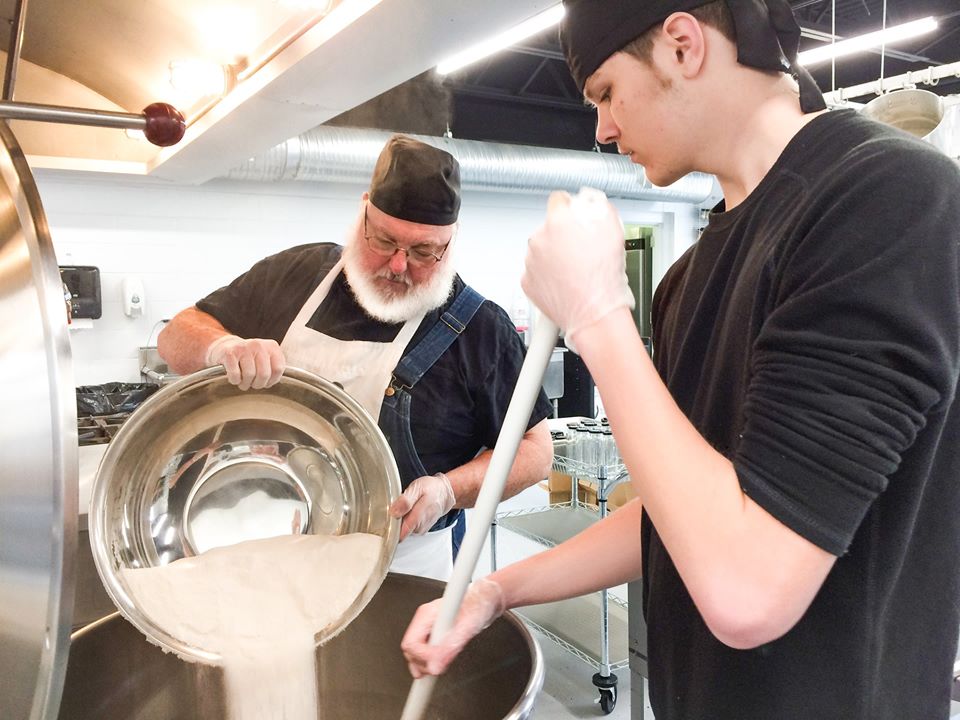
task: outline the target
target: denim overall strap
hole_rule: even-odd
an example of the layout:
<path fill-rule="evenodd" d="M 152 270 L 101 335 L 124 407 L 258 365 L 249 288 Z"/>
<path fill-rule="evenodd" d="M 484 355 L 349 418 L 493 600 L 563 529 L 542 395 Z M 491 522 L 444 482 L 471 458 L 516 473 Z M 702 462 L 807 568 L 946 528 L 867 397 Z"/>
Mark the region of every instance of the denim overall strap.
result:
<path fill-rule="evenodd" d="M 403 488 L 418 477 L 429 474 L 421 462 L 413 442 L 410 424 L 411 389 L 455 341 L 470 322 L 484 301 L 483 297 L 467 285 L 458 295 L 450 307 L 415 347 L 405 354 L 394 370 L 393 377 L 382 404 L 378 423 L 390 446 L 396 460 Z M 454 510 L 437 522 L 433 529 L 439 529 L 447 527 L 456 521 L 462 510 Z"/>
<path fill-rule="evenodd" d="M 466 327 L 484 301 L 484 297 L 470 287 L 466 285 L 449 308 L 413 350 L 404 355 L 394 370 L 392 383 L 395 389 L 412 388 L 453 343 Z"/>

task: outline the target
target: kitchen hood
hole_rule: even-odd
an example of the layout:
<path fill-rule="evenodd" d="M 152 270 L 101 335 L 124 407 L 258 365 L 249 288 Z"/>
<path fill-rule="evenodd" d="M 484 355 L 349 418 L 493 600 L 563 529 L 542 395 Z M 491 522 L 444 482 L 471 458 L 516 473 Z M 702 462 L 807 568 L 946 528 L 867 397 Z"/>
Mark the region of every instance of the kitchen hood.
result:
<path fill-rule="evenodd" d="M 188 125 L 185 137 L 173 147 L 158 148 L 121 130 L 15 120 L 10 123 L 31 167 L 145 174 L 180 182 L 199 183 L 224 173 L 250 157 L 325 122 L 431 68 L 458 49 L 510 27 L 555 4 L 555 0 L 490 0 L 480 3 L 463 0 L 303 0 L 83 0 L 19 0 L 26 14 L 12 101 L 133 113 L 155 102 L 167 102 L 182 110 Z M 0 48 L 9 49 L 17 0 L 2 0 L 0 14 L 11 23 L 0 23 Z"/>

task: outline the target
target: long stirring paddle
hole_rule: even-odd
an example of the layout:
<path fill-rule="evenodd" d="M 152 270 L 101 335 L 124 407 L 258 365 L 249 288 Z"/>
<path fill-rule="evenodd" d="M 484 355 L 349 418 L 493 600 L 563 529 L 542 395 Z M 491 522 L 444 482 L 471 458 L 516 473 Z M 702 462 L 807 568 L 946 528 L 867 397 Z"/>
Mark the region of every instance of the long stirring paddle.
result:
<path fill-rule="evenodd" d="M 440 610 L 431 635 L 430 644 L 437 645 L 452 627 L 473 574 L 487 534 L 502 496 L 505 483 L 543 382 L 543 377 L 558 337 L 558 328 L 552 321 L 541 315 L 534 328 L 530 346 L 526 355 L 480 490 L 465 537 L 442 598 Z M 426 676 L 413 682 L 400 720 L 421 720 L 427 708 L 436 680 L 434 676 Z"/>

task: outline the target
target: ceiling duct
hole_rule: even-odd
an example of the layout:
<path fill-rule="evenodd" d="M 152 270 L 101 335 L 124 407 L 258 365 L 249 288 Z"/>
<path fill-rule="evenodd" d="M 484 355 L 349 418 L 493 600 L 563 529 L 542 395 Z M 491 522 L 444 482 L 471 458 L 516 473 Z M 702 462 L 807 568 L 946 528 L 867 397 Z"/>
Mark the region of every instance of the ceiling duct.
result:
<path fill-rule="evenodd" d="M 575 151 L 427 136 L 414 135 L 417 139 L 448 151 L 461 163 L 461 178 L 464 188 L 476 190 L 545 193 L 554 190 L 576 191 L 585 186 L 597 188 L 611 197 L 667 202 L 702 203 L 713 195 L 714 177 L 695 172 L 664 188 L 655 186 L 647 179 L 643 168 L 618 155 L 597 152 Z M 376 159 L 391 133 L 378 130 L 319 126 L 253 157 L 224 176 L 231 179 L 254 181 L 297 181 L 367 183 L 373 171 Z"/>

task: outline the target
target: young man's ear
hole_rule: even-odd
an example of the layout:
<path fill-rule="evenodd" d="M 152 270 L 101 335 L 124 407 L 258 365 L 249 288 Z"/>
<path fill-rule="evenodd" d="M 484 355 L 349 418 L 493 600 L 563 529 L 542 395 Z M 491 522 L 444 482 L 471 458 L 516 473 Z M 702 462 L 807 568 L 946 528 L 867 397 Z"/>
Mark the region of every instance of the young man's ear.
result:
<path fill-rule="evenodd" d="M 668 44 L 676 63 L 676 68 L 683 77 L 694 77 L 699 73 L 704 61 L 706 45 L 703 29 L 697 19 L 688 13 L 680 12 L 671 15 L 663 22 L 661 36 Z"/>

